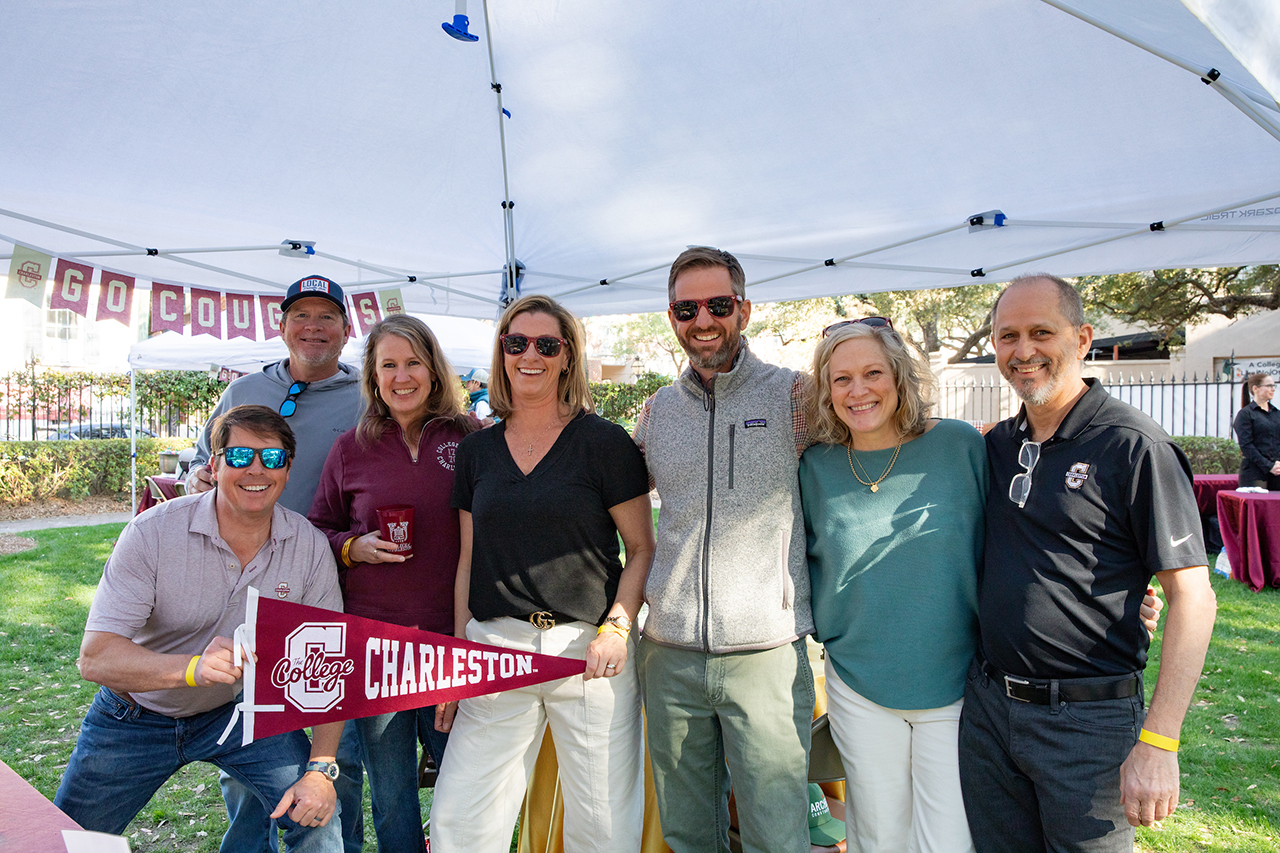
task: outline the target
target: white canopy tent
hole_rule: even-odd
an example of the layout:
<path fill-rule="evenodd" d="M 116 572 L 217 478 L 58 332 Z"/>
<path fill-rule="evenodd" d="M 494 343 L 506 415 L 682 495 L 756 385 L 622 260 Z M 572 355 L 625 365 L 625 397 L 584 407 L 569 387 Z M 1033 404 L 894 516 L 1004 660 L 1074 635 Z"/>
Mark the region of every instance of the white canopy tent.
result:
<path fill-rule="evenodd" d="M 550 293 L 581 314 L 664 309 L 666 266 L 687 244 L 716 244 L 742 256 L 756 301 L 998 280 L 1039 268 L 1066 275 L 1165 267 L 1256 263 L 1280 260 L 1280 52 L 1272 0 L 1186 0 L 1213 28 L 1177 0 L 1025 0 L 749 3 L 589 0 L 470 0 L 472 44 L 453 40 L 440 27 L 454 12 L 451 0 L 355 4 L 271 3 L 173 4 L 155 0 L 8 0 L 5 17 L 10 37 L 0 69 L 0 108 L 11 127 L 0 139 L 0 254 L 6 240 L 151 280 L 274 294 L 303 274 L 322 273 L 349 287 L 402 287 L 410 311 L 474 317 L 494 317 L 510 260 L 523 267 L 522 291 Z M 315 241 L 311 257 L 281 256 L 281 241 Z"/>

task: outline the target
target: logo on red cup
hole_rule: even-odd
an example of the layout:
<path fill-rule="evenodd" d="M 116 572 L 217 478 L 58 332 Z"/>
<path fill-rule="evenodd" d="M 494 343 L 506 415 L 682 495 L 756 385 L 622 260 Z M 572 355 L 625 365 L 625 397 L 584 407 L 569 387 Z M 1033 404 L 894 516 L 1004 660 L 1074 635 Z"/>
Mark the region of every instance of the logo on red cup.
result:
<path fill-rule="evenodd" d="M 413 505 L 395 505 L 377 508 L 377 513 L 380 530 L 380 536 L 383 540 L 395 543 L 395 548 L 389 551 L 405 557 L 412 557 L 412 543 L 411 538 L 413 522 Z"/>

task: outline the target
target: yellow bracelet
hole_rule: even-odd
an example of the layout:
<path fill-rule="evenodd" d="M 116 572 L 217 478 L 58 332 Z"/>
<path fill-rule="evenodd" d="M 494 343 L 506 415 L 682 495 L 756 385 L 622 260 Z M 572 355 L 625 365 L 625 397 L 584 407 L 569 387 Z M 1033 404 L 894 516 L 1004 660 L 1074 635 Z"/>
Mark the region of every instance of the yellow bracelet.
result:
<path fill-rule="evenodd" d="M 604 633 L 609 632 L 617 633 L 625 639 L 629 636 L 629 631 L 624 630 L 612 623 L 607 622 L 598 627 L 598 636 Z"/>
<path fill-rule="evenodd" d="M 198 663 L 201 657 L 200 655 L 193 656 L 186 669 L 185 679 L 188 686 L 193 687 L 198 686 L 195 680 L 195 671 Z"/>
<path fill-rule="evenodd" d="M 341 557 L 344 564 L 347 568 L 353 568 L 355 564 L 351 561 L 350 554 L 350 550 L 352 543 L 356 540 L 357 536 L 352 536 L 347 539 L 342 548 L 341 553 Z"/>
<path fill-rule="evenodd" d="M 1145 727 L 1140 731 L 1139 740 L 1161 749 L 1175 753 L 1178 752 L 1180 742 L 1179 740 L 1148 731 Z"/>

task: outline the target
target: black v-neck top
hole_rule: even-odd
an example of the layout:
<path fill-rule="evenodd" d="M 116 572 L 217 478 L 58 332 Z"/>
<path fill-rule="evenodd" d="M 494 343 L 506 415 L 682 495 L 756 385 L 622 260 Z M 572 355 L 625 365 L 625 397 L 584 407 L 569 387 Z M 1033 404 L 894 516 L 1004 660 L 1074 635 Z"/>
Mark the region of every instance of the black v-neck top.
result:
<path fill-rule="evenodd" d="M 505 422 L 467 436 L 459 445 L 452 506 L 472 514 L 473 532 L 469 603 L 473 617 L 482 621 L 504 616 L 523 618 L 537 611 L 549 611 L 560 617 L 600 625 L 612 605 L 622 571 L 618 535 L 609 509 L 648 492 L 648 477 L 643 456 L 624 429 L 598 416 L 584 412 L 569 423 L 537 466 L 526 476 L 516 465 L 505 441 Z"/>

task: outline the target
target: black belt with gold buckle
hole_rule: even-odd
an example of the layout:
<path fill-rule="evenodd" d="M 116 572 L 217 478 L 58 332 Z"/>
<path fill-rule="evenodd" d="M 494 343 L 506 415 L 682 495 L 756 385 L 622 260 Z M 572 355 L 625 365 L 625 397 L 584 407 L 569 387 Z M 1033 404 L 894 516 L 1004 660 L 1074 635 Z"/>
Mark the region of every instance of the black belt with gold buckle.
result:
<path fill-rule="evenodd" d="M 577 621 L 572 617 L 550 611 L 538 611 L 523 617 L 534 627 L 540 630 L 546 630 L 554 627 L 558 624 Z"/>

